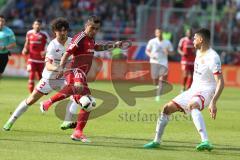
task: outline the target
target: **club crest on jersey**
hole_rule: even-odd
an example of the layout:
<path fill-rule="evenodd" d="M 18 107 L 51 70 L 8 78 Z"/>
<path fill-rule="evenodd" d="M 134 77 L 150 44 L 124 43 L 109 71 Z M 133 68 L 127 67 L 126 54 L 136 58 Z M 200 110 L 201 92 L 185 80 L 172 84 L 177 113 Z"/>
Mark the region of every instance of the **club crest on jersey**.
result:
<path fill-rule="evenodd" d="M 56 49 L 56 52 L 59 52 L 60 50 L 61 49 Z"/>

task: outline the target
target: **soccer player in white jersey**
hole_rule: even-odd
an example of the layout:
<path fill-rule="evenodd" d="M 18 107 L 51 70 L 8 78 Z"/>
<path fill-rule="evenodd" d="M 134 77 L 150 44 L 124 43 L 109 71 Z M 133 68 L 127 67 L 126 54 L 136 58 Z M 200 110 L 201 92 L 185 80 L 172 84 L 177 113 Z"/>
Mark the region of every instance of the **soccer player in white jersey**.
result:
<path fill-rule="evenodd" d="M 160 28 L 156 28 L 155 31 L 155 35 L 156 37 L 150 40 L 147 45 L 145 53 L 149 56 L 150 60 L 151 68 L 151 76 L 153 80 L 153 84 L 156 85 L 157 89 L 156 97 L 155 100 L 158 101 L 160 100 L 160 96 L 163 88 L 162 81 L 164 81 L 167 79 L 168 69 L 168 55 L 173 53 L 173 47 L 170 41 L 168 40 L 164 40 L 162 36 L 162 31 Z"/>
<path fill-rule="evenodd" d="M 3 129 L 7 131 L 9 131 L 15 122 L 27 109 L 44 95 L 46 95 L 52 91 L 53 90 L 59 89 L 63 87 L 64 85 L 64 79 L 55 79 L 58 74 L 58 66 L 62 56 L 66 49 L 69 44 L 70 44 L 71 38 L 67 36 L 69 28 L 69 24 L 66 19 L 60 18 L 56 18 L 52 23 L 52 31 L 56 34 L 56 38 L 51 41 L 47 48 L 47 53 L 45 59 L 45 67 L 42 74 L 42 79 L 41 79 L 36 87 L 30 95 L 30 96 L 25 99 L 20 103 L 4 126 Z M 70 127 L 68 128 L 74 127 L 74 124 L 68 123 L 62 123 L 64 124 L 60 127 L 63 129 L 68 129 L 65 127 Z M 71 113 L 67 112 L 65 119 L 71 119 Z M 76 108 L 77 107 L 75 102 L 72 102 L 70 107 Z"/>
<path fill-rule="evenodd" d="M 178 111 L 182 111 L 186 113 L 191 115 L 194 124 L 201 138 L 201 143 L 195 147 L 199 151 L 206 150 L 211 151 L 213 148 L 209 141 L 203 117 L 200 111 L 208 106 L 210 112 L 211 118 L 216 119 L 217 109 L 216 104 L 221 94 L 224 87 L 224 82 L 221 70 L 221 64 L 219 55 L 210 47 L 210 31 L 207 29 L 201 29 L 195 33 L 194 38 L 194 46 L 197 50 L 197 53 L 194 65 L 194 69 L 193 82 L 190 88 L 176 97 L 171 101 L 165 104 L 162 112 L 158 120 L 156 128 L 156 134 L 154 140 L 144 145 L 144 148 L 156 148 L 160 146 L 160 142 L 165 128 L 169 120 L 169 116 L 173 113 Z"/>

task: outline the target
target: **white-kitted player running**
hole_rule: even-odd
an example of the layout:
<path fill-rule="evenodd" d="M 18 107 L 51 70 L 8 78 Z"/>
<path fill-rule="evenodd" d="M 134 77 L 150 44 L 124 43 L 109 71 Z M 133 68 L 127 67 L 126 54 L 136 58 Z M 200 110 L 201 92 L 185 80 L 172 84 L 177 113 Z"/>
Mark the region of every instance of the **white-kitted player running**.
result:
<path fill-rule="evenodd" d="M 42 74 L 42 78 L 39 82 L 34 90 L 29 97 L 28 97 L 21 102 L 15 110 L 9 119 L 6 123 L 3 128 L 4 130 L 9 131 L 15 122 L 29 107 L 30 106 L 40 99 L 43 95 L 47 95 L 49 93 L 54 90 L 58 90 L 64 86 L 65 79 L 57 79 L 56 77 L 58 74 L 58 66 L 60 62 L 61 58 L 67 47 L 70 43 L 72 38 L 71 38 L 67 36 L 69 28 L 69 24 L 68 21 L 63 18 L 58 18 L 54 20 L 53 21 L 51 25 L 52 29 L 52 30 L 55 34 L 56 38 L 51 41 L 48 46 L 45 61 L 45 67 Z M 65 120 L 61 127 L 62 129 L 66 129 L 74 127 L 74 123 L 71 122 L 71 113 L 70 113 L 68 108 L 69 106 L 75 108 L 78 106 L 75 102 L 70 101 L 69 105 L 67 108 Z"/>
<path fill-rule="evenodd" d="M 155 31 L 155 35 L 156 37 L 150 40 L 147 45 L 146 48 L 146 53 L 149 57 L 150 58 L 151 70 L 151 76 L 153 80 L 153 84 L 156 85 L 157 89 L 156 97 L 155 100 L 158 101 L 160 100 L 160 96 L 162 93 L 163 88 L 163 84 L 162 81 L 166 81 L 168 72 L 168 55 L 173 53 L 173 47 L 170 41 L 168 40 L 164 40 L 162 36 L 162 31 L 160 28 L 156 28 Z"/>
<path fill-rule="evenodd" d="M 210 31 L 207 29 L 201 29 L 195 33 L 194 38 L 194 46 L 197 50 L 196 59 L 195 58 L 194 69 L 193 82 L 190 88 L 176 97 L 171 101 L 165 104 L 162 112 L 158 120 L 156 128 L 156 133 L 155 137 L 153 141 L 144 145 L 145 148 L 155 148 L 160 146 L 160 141 L 163 134 L 165 128 L 169 120 L 169 116 L 173 113 L 178 111 L 182 111 L 186 113 L 191 114 L 193 121 L 201 138 L 201 143 L 195 147 L 198 151 L 206 150 L 211 151 L 213 148 L 209 141 L 203 117 L 201 113 L 201 110 L 208 106 L 209 111 L 212 118 L 214 119 L 216 118 L 217 110 L 216 104 L 218 99 L 221 94 L 224 87 L 224 82 L 221 70 L 221 63 L 219 55 L 210 47 Z"/>

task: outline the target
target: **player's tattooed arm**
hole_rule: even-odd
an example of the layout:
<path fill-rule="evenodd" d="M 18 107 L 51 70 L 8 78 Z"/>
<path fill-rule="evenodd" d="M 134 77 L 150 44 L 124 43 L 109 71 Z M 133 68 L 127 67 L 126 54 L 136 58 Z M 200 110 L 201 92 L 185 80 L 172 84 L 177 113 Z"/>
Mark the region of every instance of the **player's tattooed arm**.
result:
<path fill-rule="evenodd" d="M 67 52 L 65 52 L 61 58 L 60 65 L 59 66 L 59 70 L 63 70 L 63 69 L 65 66 L 67 62 L 67 61 L 71 54 L 70 54 Z"/>
<path fill-rule="evenodd" d="M 48 71 L 57 71 L 58 70 L 58 66 L 55 65 L 49 61 L 48 60 L 45 64 Z"/>
<path fill-rule="evenodd" d="M 215 74 L 214 77 L 217 85 L 214 96 L 213 97 L 210 103 L 209 108 L 210 114 L 213 119 L 215 119 L 216 118 L 217 110 L 216 104 L 223 90 L 224 86 L 224 81 L 223 76 L 220 72 L 220 74 Z"/>
<path fill-rule="evenodd" d="M 61 58 L 61 60 L 59 66 L 57 66 L 57 69 L 55 71 L 59 72 L 57 78 L 61 78 L 62 77 L 64 72 L 64 68 L 68 60 L 68 59 L 71 55 L 67 52 L 65 52 Z"/>

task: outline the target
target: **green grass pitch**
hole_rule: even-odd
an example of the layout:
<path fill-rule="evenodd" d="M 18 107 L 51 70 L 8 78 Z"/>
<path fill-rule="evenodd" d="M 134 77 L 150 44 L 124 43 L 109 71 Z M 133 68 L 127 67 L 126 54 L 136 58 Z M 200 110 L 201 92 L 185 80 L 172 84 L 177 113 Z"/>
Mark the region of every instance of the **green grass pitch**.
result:
<path fill-rule="evenodd" d="M 119 98 L 119 103 L 116 109 L 109 113 L 96 119 L 90 120 L 85 129 L 85 134 L 91 139 L 92 143 L 86 144 L 79 142 L 71 141 L 70 136 L 73 130 L 62 131 L 59 127 L 62 121 L 57 118 L 54 113 L 54 107 L 45 115 L 41 114 L 39 108 L 39 102 L 32 106 L 15 124 L 10 132 L 0 131 L 0 160 L 50 160 L 54 159 L 61 160 L 95 160 L 93 159 L 102 160 L 136 160 L 154 160 L 158 159 L 163 160 L 170 160 L 174 159 L 181 160 L 191 159 L 198 160 L 235 160 L 240 159 L 240 106 L 239 89 L 226 87 L 218 103 L 218 113 L 216 121 L 211 119 L 206 108 L 203 112 L 209 137 L 215 148 L 212 152 L 199 152 L 195 151 L 195 145 L 199 143 L 200 138 L 190 118 L 180 113 L 174 115 L 171 120 L 165 131 L 161 148 L 150 150 L 143 149 L 142 146 L 154 137 L 155 132 L 156 118 L 162 105 L 178 94 L 181 87 L 175 84 L 173 90 L 169 93 L 161 97 L 161 103 L 156 103 L 153 98 L 138 98 L 137 103 L 135 107 L 130 107 Z M 10 113 L 14 110 L 20 101 L 28 95 L 27 86 L 27 79 L 5 78 L 0 81 L 0 127 L 2 127 L 9 117 Z M 116 94 L 110 82 L 94 82 L 89 84 L 93 88 L 110 92 Z M 48 98 L 44 97 L 42 100 Z"/>

